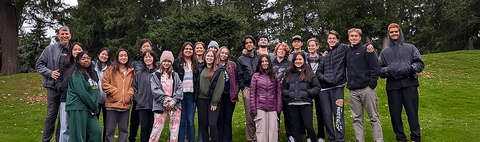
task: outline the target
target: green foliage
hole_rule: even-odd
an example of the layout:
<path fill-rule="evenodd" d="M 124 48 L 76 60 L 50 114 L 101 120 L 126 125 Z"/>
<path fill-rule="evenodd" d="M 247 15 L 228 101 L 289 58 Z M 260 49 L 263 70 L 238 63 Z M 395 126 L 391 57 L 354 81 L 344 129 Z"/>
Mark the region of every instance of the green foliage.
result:
<path fill-rule="evenodd" d="M 19 60 L 20 68 L 19 72 L 24 73 L 30 72 L 34 72 L 36 71 L 35 64 L 36 66 L 36 61 L 41 54 L 44 48 L 48 46 L 50 43 L 50 39 L 46 38 L 45 35 L 45 24 L 41 20 L 37 20 L 35 25 L 34 26 L 35 28 L 30 32 L 32 33 L 26 34 L 22 33 L 19 37 L 19 47 L 18 45 L 19 53 Z"/>

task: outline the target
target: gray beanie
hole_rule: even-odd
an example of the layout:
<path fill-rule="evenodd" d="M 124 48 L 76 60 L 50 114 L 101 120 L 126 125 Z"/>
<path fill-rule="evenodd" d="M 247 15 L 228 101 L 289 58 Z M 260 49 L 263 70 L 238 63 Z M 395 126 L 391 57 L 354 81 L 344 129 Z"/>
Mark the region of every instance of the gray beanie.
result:
<path fill-rule="evenodd" d="M 219 50 L 219 45 L 216 41 L 212 40 L 207 47 L 209 47 L 206 49 L 208 49 L 213 46 L 218 50 Z"/>

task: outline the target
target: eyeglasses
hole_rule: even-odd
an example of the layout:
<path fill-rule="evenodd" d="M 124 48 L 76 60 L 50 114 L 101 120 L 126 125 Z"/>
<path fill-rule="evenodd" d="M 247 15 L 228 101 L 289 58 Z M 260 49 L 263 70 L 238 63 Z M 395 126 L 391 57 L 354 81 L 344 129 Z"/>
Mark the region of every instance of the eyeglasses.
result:
<path fill-rule="evenodd" d="M 91 57 L 82 57 L 81 60 L 91 60 Z"/>

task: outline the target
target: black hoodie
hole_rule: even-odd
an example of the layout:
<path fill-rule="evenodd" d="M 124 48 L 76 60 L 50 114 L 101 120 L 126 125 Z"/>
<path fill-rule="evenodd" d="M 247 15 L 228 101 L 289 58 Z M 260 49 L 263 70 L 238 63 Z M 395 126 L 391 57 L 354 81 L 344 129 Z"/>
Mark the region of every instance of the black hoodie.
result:
<path fill-rule="evenodd" d="M 366 49 L 368 47 L 359 43 L 350 47 L 351 49 L 347 51 L 346 56 L 346 62 L 348 78 L 347 88 L 351 90 L 359 89 L 364 88 L 368 86 L 372 89 L 375 89 L 377 85 L 377 81 L 379 76 L 379 72 L 380 68 L 379 69 L 376 53 L 372 52 L 367 54 Z"/>
<path fill-rule="evenodd" d="M 403 87 L 415 86 L 419 86 L 418 78 L 419 77 L 415 74 L 421 72 L 424 68 L 424 63 L 418 50 L 414 45 L 408 43 L 404 43 L 404 38 L 403 33 L 399 28 L 399 36 L 396 44 L 389 35 L 388 37 L 389 43 L 388 47 L 382 50 L 379 57 L 378 61 L 381 68 L 380 73 L 380 78 L 387 78 L 386 86 L 386 90 L 394 90 L 399 89 Z"/>

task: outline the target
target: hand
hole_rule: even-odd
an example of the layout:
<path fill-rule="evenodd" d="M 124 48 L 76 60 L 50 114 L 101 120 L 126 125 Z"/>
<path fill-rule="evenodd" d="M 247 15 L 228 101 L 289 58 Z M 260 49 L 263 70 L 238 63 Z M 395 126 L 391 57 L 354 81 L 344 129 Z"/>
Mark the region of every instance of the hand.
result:
<path fill-rule="evenodd" d="M 168 103 L 173 100 L 172 99 L 171 97 L 166 97 L 164 100 L 163 106 L 166 107 L 170 106 L 168 104 Z"/>
<path fill-rule="evenodd" d="M 367 48 L 366 52 L 371 53 L 375 51 L 374 47 L 372 46 L 374 45 L 369 44 L 367 47 Z"/>
<path fill-rule="evenodd" d="M 58 69 L 53 71 L 52 70 L 51 77 L 56 80 L 60 75 L 59 71 L 58 73 L 59 70 Z"/>
<path fill-rule="evenodd" d="M 325 51 L 322 55 L 324 58 L 328 53 L 328 51 Z"/>
<path fill-rule="evenodd" d="M 211 106 L 211 110 L 214 111 L 217 109 L 217 106 Z"/>

